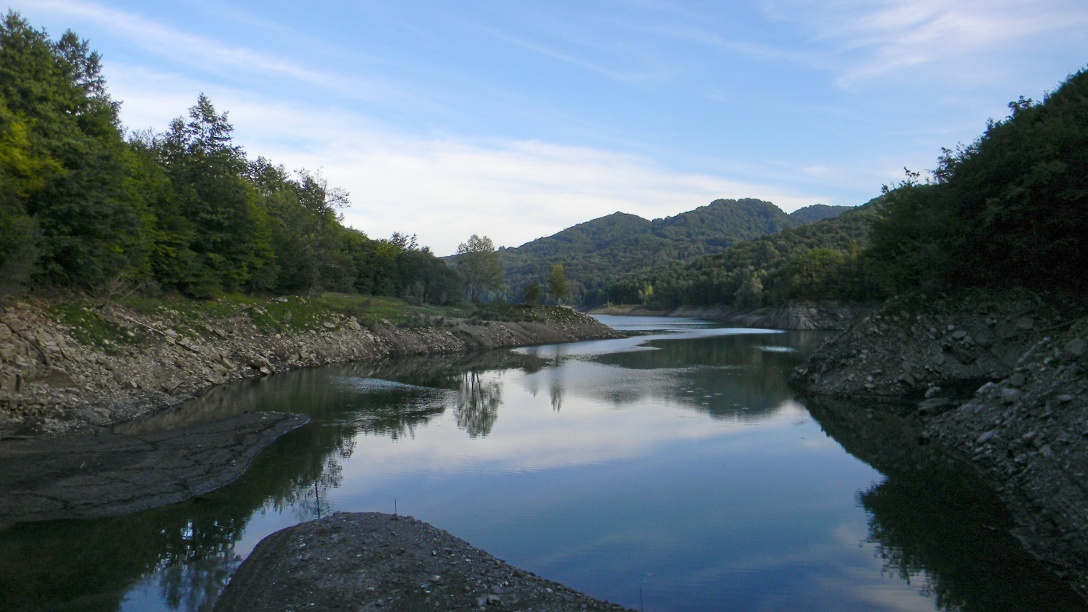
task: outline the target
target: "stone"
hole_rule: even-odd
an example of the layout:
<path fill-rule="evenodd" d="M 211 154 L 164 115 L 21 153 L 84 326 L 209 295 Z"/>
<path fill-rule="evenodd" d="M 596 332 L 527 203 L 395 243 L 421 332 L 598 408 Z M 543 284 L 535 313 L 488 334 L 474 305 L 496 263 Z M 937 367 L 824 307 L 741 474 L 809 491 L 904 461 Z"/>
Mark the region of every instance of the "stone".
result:
<path fill-rule="evenodd" d="M 1034 329 L 1034 320 L 1029 317 L 1021 317 L 1015 322 L 1016 328 L 1023 330 L 1030 330 Z"/>
<path fill-rule="evenodd" d="M 1014 387 L 1021 387 L 1025 384 L 1026 380 L 1026 376 L 1021 372 L 1015 372 L 1008 380 L 1008 385 Z"/>
<path fill-rule="evenodd" d="M 967 332 L 963 330 L 958 330 L 952 333 L 952 338 L 957 340 L 961 340 L 967 336 Z"/>
<path fill-rule="evenodd" d="M 937 386 L 933 386 L 928 389 L 924 395 L 925 399 L 930 399 L 936 396 L 942 391 L 941 387 Z"/>
<path fill-rule="evenodd" d="M 1071 358 L 1078 358 L 1084 355 L 1088 347 L 1088 343 L 1085 339 L 1077 338 L 1067 343 L 1064 348 L 1065 353 Z"/>
<path fill-rule="evenodd" d="M 1007 404 L 1011 404 L 1020 400 L 1022 393 L 1019 389 L 1011 388 L 1004 388 L 1001 392 L 1001 401 Z"/>
<path fill-rule="evenodd" d="M 998 430 L 995 429 L 984 432 L 977 437 L 975 443 L 977 445 L 983 445 L 988 443 L 997 435 L 997 431 Z"/>

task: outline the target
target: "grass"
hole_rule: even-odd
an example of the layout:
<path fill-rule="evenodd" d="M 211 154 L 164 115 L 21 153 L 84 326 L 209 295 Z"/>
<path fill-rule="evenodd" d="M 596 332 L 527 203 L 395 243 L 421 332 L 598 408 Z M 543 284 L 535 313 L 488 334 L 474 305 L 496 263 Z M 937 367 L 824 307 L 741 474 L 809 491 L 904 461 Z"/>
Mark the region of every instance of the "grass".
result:
<path fill-rule="evenodd" d="M 386 323 L 405 328 L 440 327 L 449 324 L 450 320 L 460 319 L 479 324 L 489 321 L 525 322 L 561 322 L 577 316 L 567 308 L 510 304 L 478 304 L 465 303 L 437 306 L 391 297 L 326 292 L 313 297 L 287 296 L 275 297 L 228 294 L 213 300 L 198 300 L 174 296 L 131 296 L 119 301 L 119 305 L 137 313 L 156 318 L 173 327 L 177 333 L 199 340 L 211 336 L 221 321 L 242 317 L 247 318 L 264 333 L 302 332 L 325 329 L 340 318 L 336 315 L 355 318 L 361 325 L 370 326 Z M 117 324 L 100 303 L 85 297 L 70 297 L 50 307 L 50 316 L 70 328 L 73 338 L 82 344 L 96 346 L 111 354 L 119 352 L 119 345 L 140 343 L 149 339 L 148 331 L 138 325 Z"/>
<path fill-rule="evenodd" d="M 79 299 L 56 304 L 49 308 L 48 313 L 53 319 L 68 327 L 73 338 L 81 344 L 98 347 L 109 355 L 118 354 L 121 346 L 139 344 L 147 340 L 147 332 L 141 328 L 122 326 L 103 317 L 100 311 L 90 299 Z"/>

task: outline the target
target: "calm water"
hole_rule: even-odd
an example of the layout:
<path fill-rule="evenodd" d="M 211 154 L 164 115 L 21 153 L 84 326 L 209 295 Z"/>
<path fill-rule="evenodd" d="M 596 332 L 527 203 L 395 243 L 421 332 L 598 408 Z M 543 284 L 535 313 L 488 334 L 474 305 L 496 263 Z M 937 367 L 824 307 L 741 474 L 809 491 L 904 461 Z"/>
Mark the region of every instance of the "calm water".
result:
<path fill-rule="evenodd" d="M 437 359 L 407 359 L 379 367 L 343 366 L 296 372 L 225 387 L 138 427 L 167 427 L 247 410 L 306 412 L 314 422 L 276 442 L 239 481 L 213 494 L 169 507 L 113 519 L 19 524 L 0 530 L 0 607 L 142 610 L 197 609 L 212 601 L 234 569 L 263 537 L 278 529 L 337 511 L 398 511 L 430 522 L 516 565 L 604 599 L 647 610 L 886 609 L 1074 609 L 1081 605 L 1002 536 L 1002 511 L 912 445 L 911 432 L 890 427 L 865 406 L 805 406 L 787 387 L 788 372 L 826 337 L 818 333 L 714 328 L 693 320 L 601 317 L 614 327 L 643 334 L 625 340 L 588 342 Z"/>

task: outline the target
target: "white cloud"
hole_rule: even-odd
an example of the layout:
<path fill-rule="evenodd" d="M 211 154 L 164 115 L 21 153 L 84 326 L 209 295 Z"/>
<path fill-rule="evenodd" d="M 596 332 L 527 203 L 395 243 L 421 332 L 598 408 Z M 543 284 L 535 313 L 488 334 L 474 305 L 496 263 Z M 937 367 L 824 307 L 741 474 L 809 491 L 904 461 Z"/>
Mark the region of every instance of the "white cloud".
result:
<path fill-rule="evenodd" d="M 409 135 L 352 109 L 269 99 L 248 91 L 202 83 L 173 74 L 160 73 L 133 66 L 113 65 L 107 74 L 113 94 L 122 101 L 122 120 L 131 128 L 164 130 L 171 118 L 184 115 L 202 89 L 221 112 L 227 111 L 236 129 L 235 140 L 253 156 L 262 155 L 290 169 L 322 168 L 331 185 L 350 191 L 352 206 L 344 211 L 346 223 L 376 238 L 389 236 L 393 231 L 416 233 L 421 243 L 440 255 L 450 254 L 472 234 L 489 235 L 498 245 L 515 246 L 584 221 L 620 211 L 652 218 L 672 215 L 701 206 L 717 198 L 754 197 L 769 200 L 788 211 L 813 203 L 830 201 L 826 196 L 794 192 L 780 187 L 716 175 L 675 171 L 639 156 L 586 147 L 538 141 Z"/>
<path fill-rule="evenodd" d="M 1081 41 L 1088 24 L 1088 6 L 1075 0 L 964 0 L 953 3 L 942 0 L 886 0 L 879 2 L 848 0 L 817 2 L 810 0 L 766 2 L 769 14 L 783 20 L 798 21 L 812 36 L 814 41 L 829 43 L 831 54 L 839 57 L 837 82 L 845 88 L 869 79 L 893 76 L 921 68 L 929 79 L 970 81 L 984 77 L 989 80 L 1002 78 L 1002 70 L 989 67 L 1007 63 L 1018 54 L 1030 55 L 1059 47 L 1057 40 Z"/>
<path fill-rule="evenodd" d="M 202 74 L 225 76 L 233 80 L 245 77 L 283 79 L 334 92 L 337 96 L 390 105 L 402 104 L 431 105 L 426 101 L 383 79 L 366 79 L 323 70 L 311 65 L 271 54 L 266 50 L 259 51 L 236 45 L 227 44 L 202 36 L 179 30 L 133 13 L 110 8 L 97 3 L 78 0 L 39 0 L 34 9 L 64 14 L 71 19 L 81 19 L 94 24 L 123 38 L 130 44 L 174 63 L 186 66 Z"/>

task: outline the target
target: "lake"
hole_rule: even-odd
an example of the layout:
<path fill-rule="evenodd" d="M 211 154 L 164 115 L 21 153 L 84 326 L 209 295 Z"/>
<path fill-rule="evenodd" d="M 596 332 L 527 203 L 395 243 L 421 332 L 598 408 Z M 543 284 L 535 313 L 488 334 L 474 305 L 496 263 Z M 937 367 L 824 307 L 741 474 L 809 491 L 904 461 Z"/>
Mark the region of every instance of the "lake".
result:
<path fill-rule="evenodd" d="M 511 563 L 602 599 L 645 610 L 785 610 L 1082 609 L 1082 603 L 1018 548 L 993 497 L 915 443 L 909 430 L 889 426 L 872 406 L 806 405 L 787 385 L 789 373 L 825 339 L 826 333 L 723 328 L 691 319 L 599 317 L 631 338 L 303 370 L 225 386 L 133 427 L 161 428 L 253 410 L 306 412 L 314 422 L 276 441 L 239 480 L 220 490 L 174 506 L 108 519 L 16 524 L 0 529 L 0 604 L 47 608 L 136 610 L 199 609 L 212 602 L 234 569 L 263 537 L 281 528 L 338 511 L 394 511 L 430 522 Z"/>

